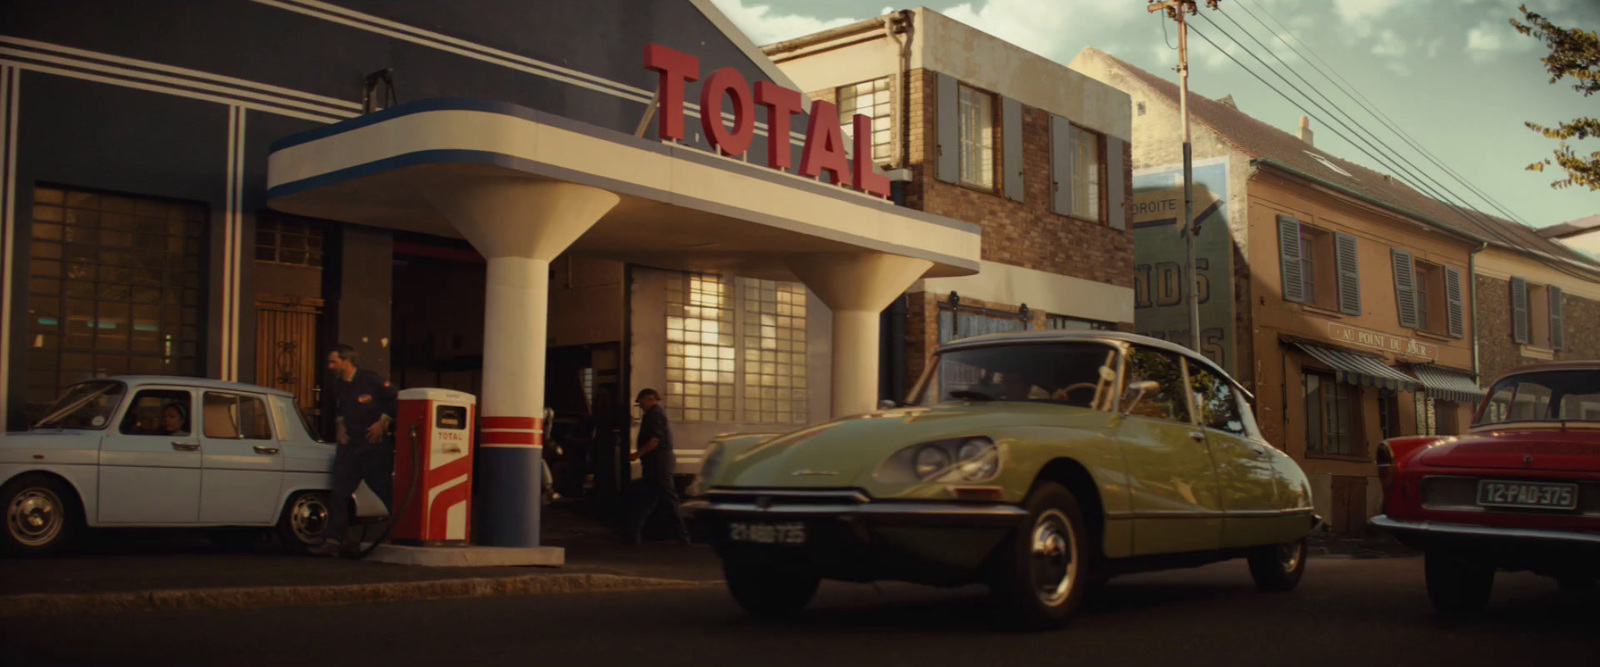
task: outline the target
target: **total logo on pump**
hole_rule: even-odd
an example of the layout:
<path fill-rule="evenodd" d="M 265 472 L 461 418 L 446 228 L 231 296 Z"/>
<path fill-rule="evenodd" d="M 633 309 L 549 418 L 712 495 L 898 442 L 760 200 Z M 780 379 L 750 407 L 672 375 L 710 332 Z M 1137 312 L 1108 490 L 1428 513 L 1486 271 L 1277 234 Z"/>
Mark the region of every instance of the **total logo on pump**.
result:
<path fill-rule="evenodd" d="M 413 388 L 398 392 L 394 493 L 396 499 L 410 497 L 410 503 L 396 503 L 405 510 L 396 520 L 391 540 L 395 543 L 432 546 L 465 544 L 469 540 L 476 397 L 470 394 L 439 388 Z"/>

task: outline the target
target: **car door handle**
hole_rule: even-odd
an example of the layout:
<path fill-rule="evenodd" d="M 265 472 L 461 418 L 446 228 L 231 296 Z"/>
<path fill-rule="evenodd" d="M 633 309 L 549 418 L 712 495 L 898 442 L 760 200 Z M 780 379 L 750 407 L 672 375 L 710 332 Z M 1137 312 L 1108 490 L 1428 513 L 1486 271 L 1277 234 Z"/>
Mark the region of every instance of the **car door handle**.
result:
<path fill-rule="evenodd" d="M 279 453 L 280 449 L 275 447 L 256 445 L 254 447 L 254 451 L 259 454 L 266 455 L 274 455 Z"/>
<path fill-rule="evenodd" d="M 173 449 L 180 451 L 196 451 L 200 449 L 201 445 L 197 443 L 188 443 L 175 441 L 171 443 Z"/>

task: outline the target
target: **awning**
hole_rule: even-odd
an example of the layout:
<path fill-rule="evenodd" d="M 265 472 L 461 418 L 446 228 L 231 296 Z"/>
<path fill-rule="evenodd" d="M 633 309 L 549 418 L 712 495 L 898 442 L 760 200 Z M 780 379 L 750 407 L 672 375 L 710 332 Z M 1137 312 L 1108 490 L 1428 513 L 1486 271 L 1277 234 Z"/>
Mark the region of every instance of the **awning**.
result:
<path fill-rule="evenodd" d="M 1414 365 L 1410 369 L 1420 381 L 1429 397 L 1439 400 L 1451 401 L 1475 405 L 1484 395 L 1484 390 L 1479 388 L 1472 376 L 1462 372 L 1426 365 Z"/>
<path fill-rule="evenodd" d="M 1378 387 L 1398 391 L 1416 391 L 1420 388 L 1416 380 L 1406 375 L 1374 358 L 1305 343 L 1295 342 L 1296 346 L 1319 361 L 1335 369 L 1338 380 L 1352 384 Z"/>

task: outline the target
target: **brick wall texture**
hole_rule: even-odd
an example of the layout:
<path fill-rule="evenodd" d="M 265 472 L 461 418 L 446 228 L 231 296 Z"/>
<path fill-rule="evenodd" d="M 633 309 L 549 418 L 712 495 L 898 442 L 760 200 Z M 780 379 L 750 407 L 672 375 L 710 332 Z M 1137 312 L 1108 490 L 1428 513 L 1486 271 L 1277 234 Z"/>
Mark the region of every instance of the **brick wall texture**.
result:
<path fill-rule="evenodd" d="M 1484 383 L 1492 382 L 1495 378 L 1514 367 L 1544 360 L 1522 356 L 1520 345 L 1512 339 L 1512 328 L 1509 281 L 1481 276 L 1476 277 L 1480 377 Z M 1555 360 L 1600 360 L 1600 302 L 1564 293 L 1563 305 L 1565 344 L 1563 349 L 1555 352 Z"/>
<path fill-rule="evenodd" d="M 987 192 L 937 180 L 937 74 L 918 69 L 910 74 L 911 116 L 909 123 L 909 160 L 914 179 L 907 188 L 907 206 L 980 225 L 983 235 L 981 257 L 986 260 L 1126 287 L 1132 287 L 1133 241 L 1127 230 L 1115 230 L 1102 223 L 1081 220 L 1053 213 L 1050 209 L 1053 193 L 1050 151 L 1050 115 L 1045 111 L 1024 106 L 1023 125 L 1024 202 L 1020 203 L 1004 198 L 1002 182 L 997 173 L 995 192 Z M 1124 144 L 1124 202 L 1107 202 L 1107 208 L 1120 206 L 1126 209 L 1132 198 L 1131 145 Z M 1001 105 L 997 96 L 993 108 L 995 115 L 995 169 L 1000 171 L 1004 162 Z"/>

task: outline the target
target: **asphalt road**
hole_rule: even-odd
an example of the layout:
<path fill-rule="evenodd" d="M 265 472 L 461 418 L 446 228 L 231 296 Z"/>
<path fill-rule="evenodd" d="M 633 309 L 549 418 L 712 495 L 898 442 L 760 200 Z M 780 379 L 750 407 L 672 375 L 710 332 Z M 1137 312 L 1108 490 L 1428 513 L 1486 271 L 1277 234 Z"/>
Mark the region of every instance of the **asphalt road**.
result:
<path fill-rule="evenodd" d="M 668 592 L 595 594 L 318 607 L 8 620 L 0 626 L 0 655 L 8 665 L 56 664 L 333 665 L 807 665 L 1275 665 L 1592 665 L 1600 663 L 1600 594 L 1560 594 L 1552 581 L 1524 574 L 1500 574 L 1492 607 L 1479 616 L 1458 620 L 1436 617 L 1424 597 L 1420 559 L 1316 558 L 1296 593 L 1256 593 L 1241 561 L 1115 580 L 1061 632 L 1013 633 L 998 621 L 980 589 L 939 590 L 903 585 L 826 585 L 811 608 L 791 621 L 765 622 L 745 618 L 720 587 Z"/>

